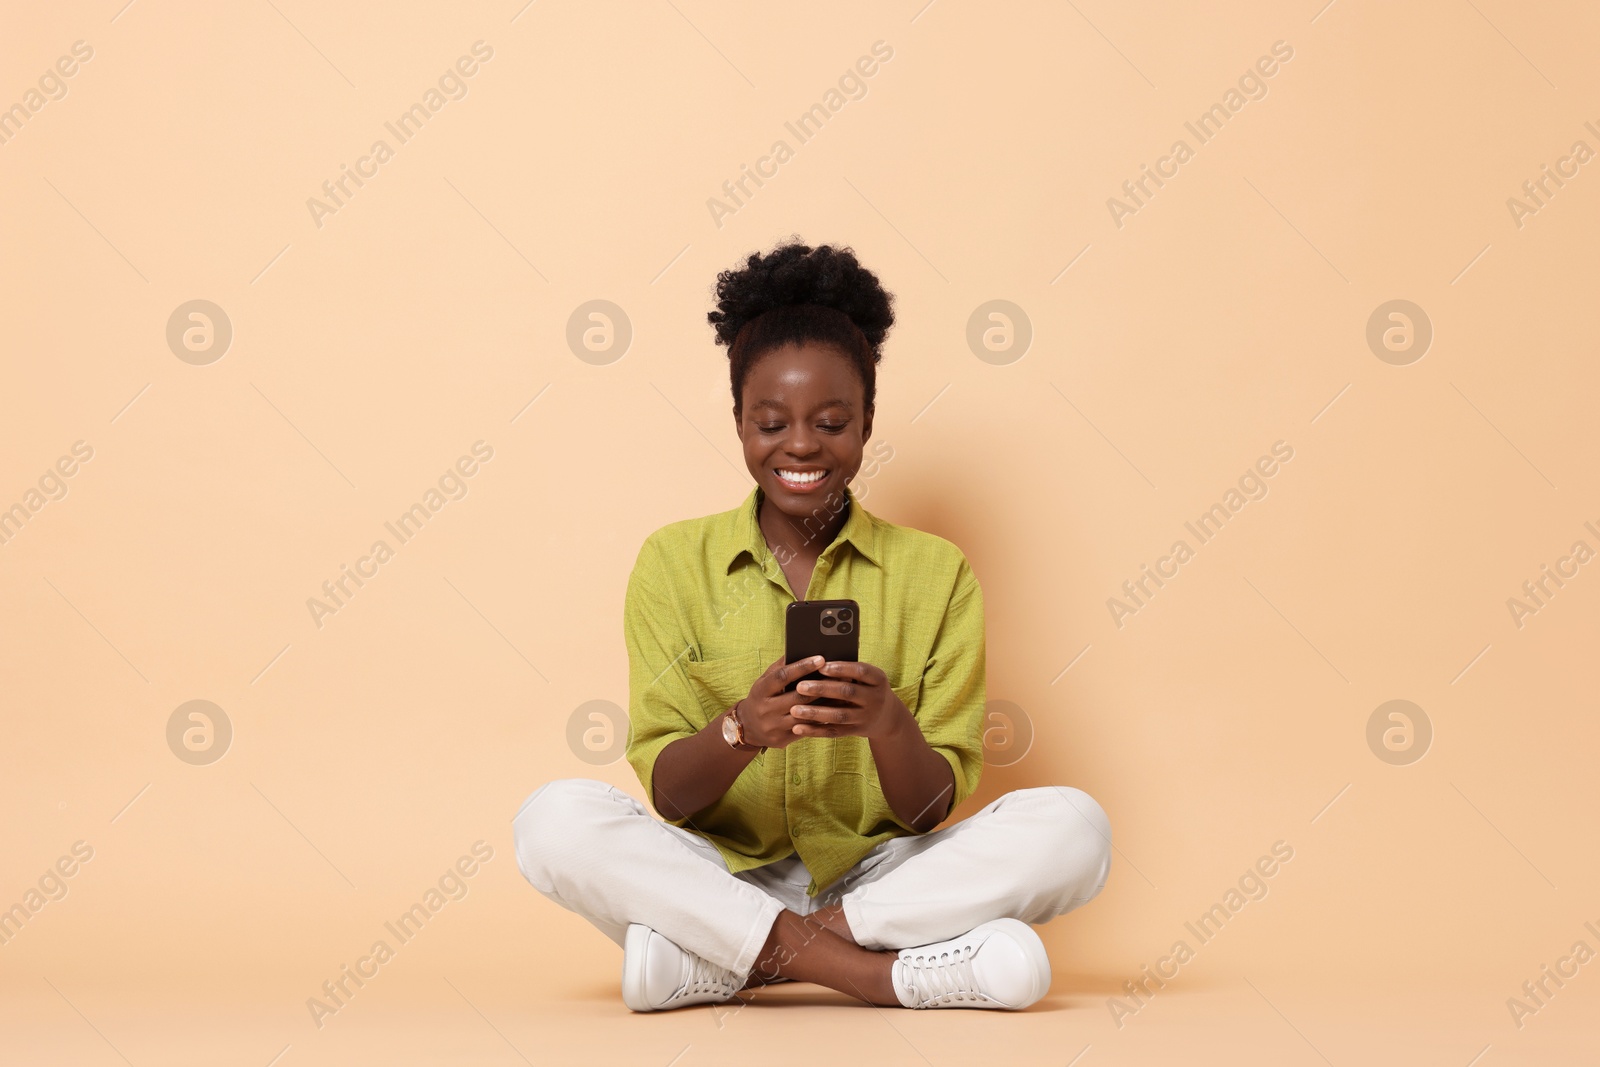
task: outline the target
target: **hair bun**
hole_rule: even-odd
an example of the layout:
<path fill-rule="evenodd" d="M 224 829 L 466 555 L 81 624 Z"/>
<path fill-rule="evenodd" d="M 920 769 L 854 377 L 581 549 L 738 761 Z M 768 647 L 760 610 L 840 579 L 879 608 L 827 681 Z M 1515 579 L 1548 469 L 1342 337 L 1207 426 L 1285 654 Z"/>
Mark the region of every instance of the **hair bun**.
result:
<path fill-rule="evenodd" d="M 883 341 L 894 322 L 892 294 L 885 291 L 876 275 L 859 263 L 852 249 L 825 244 L 813 248 L 802 243 L 798 235 L 793 235 L 788 243 L 779 243 L 771 252 L 750 254 L 743 268 L 720 272 L 715 288 L 717 308 L 708 314 L 708 320 L 715 328 L 716 344 L 732 346 L 743 326 L 768 311 L 783 306 L 808 304 L 831 308 L 845 314 L 864 335 L 876 360 Z"/>

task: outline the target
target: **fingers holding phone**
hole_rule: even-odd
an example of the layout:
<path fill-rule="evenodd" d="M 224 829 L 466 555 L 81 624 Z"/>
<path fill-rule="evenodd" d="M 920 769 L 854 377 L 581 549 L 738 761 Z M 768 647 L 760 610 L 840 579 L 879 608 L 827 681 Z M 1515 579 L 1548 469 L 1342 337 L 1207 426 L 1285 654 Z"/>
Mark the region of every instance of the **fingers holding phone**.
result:
<path fill-rule="evenodd" d="M 798 721 L 790 715 L 790 709 L 806 700 L 807 696 L 792 689 L 799 679 L 823 666 L 824 658 L 818 655 L 790 664 L 784 656 L 771 664 L 752 685 L 748 695 L 738 703 L 738 718 L 749 743 L 770 748 L 783 748 L 799 738 L 794 729 Z"/>
<path fill-rule="evenodd" d="M 891 732 L 906 720 L 898 698 L 891 690 L 885 672 L 873 664 L 855 661 L 826 661 L 819 669 L 823 678 L 809 678 L 798 682 L 797 691 L 806 701 L 789 708 L 789 714 L 796 723 L 792 730 L 799 737 L 882 736 Z"/>

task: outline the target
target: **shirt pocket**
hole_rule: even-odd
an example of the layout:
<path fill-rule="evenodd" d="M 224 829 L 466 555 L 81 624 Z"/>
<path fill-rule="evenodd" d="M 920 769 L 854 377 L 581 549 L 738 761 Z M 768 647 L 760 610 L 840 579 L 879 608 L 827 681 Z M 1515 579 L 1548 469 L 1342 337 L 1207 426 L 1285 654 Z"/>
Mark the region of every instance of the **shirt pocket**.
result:
<path fill-rule="evenodd" d="M 841 737 L 831 739 L 832 753 L 832 772 L 836 775 L 851 775 L 865 778 L 873 761 L 870 747 L 870 740 L 864 737 Z M 891 690 L 914 715 L 918 711 L 921 683 L 920 675 L 911 681 L 896 686 L 893 675 L 887 675 Z"/>
<path fill-rule="evenodd" d="M 748 695 L 751 685 L 762 672 L 759 650 L 753 650 L 727 657 L 685 662 L 684 666 L 690 685 L 691 691 L 699 702 L 702 714 L 700 724 L 705 725 Z"/>

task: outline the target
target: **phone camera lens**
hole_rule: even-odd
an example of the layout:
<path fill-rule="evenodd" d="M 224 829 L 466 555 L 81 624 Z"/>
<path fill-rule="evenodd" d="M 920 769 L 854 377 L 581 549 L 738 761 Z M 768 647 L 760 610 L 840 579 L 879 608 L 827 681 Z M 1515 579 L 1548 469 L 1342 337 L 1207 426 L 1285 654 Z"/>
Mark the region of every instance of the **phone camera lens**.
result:
<path fill-rule="evenodd" d="M 850 619 L 852 615 L 851 609 L 846 608 L 838 610 L 838 617 L 841 621 Z"/>
<path fill-rule="evenodd" d="M 848 622 L 840 622 L 837 628 L 837 633 L 846 634 L 852 631 L 852 624 Z"/>

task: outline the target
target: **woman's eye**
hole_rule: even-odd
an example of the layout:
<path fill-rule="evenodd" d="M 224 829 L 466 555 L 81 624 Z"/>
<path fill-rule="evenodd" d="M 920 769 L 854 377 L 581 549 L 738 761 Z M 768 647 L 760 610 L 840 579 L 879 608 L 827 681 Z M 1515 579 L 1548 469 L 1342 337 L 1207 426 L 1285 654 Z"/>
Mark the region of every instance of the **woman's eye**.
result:
<path fill-rule="evenodd" d="M 818 429 L 835 434 L 842 432 L 848 427 L 848 423 L 822 423 L 817 425 Z M 767 425 L 757 424 L 757 429 L 764 434 L 776 433 L 785 429 L 785 424 L 775 424 Z"/>

